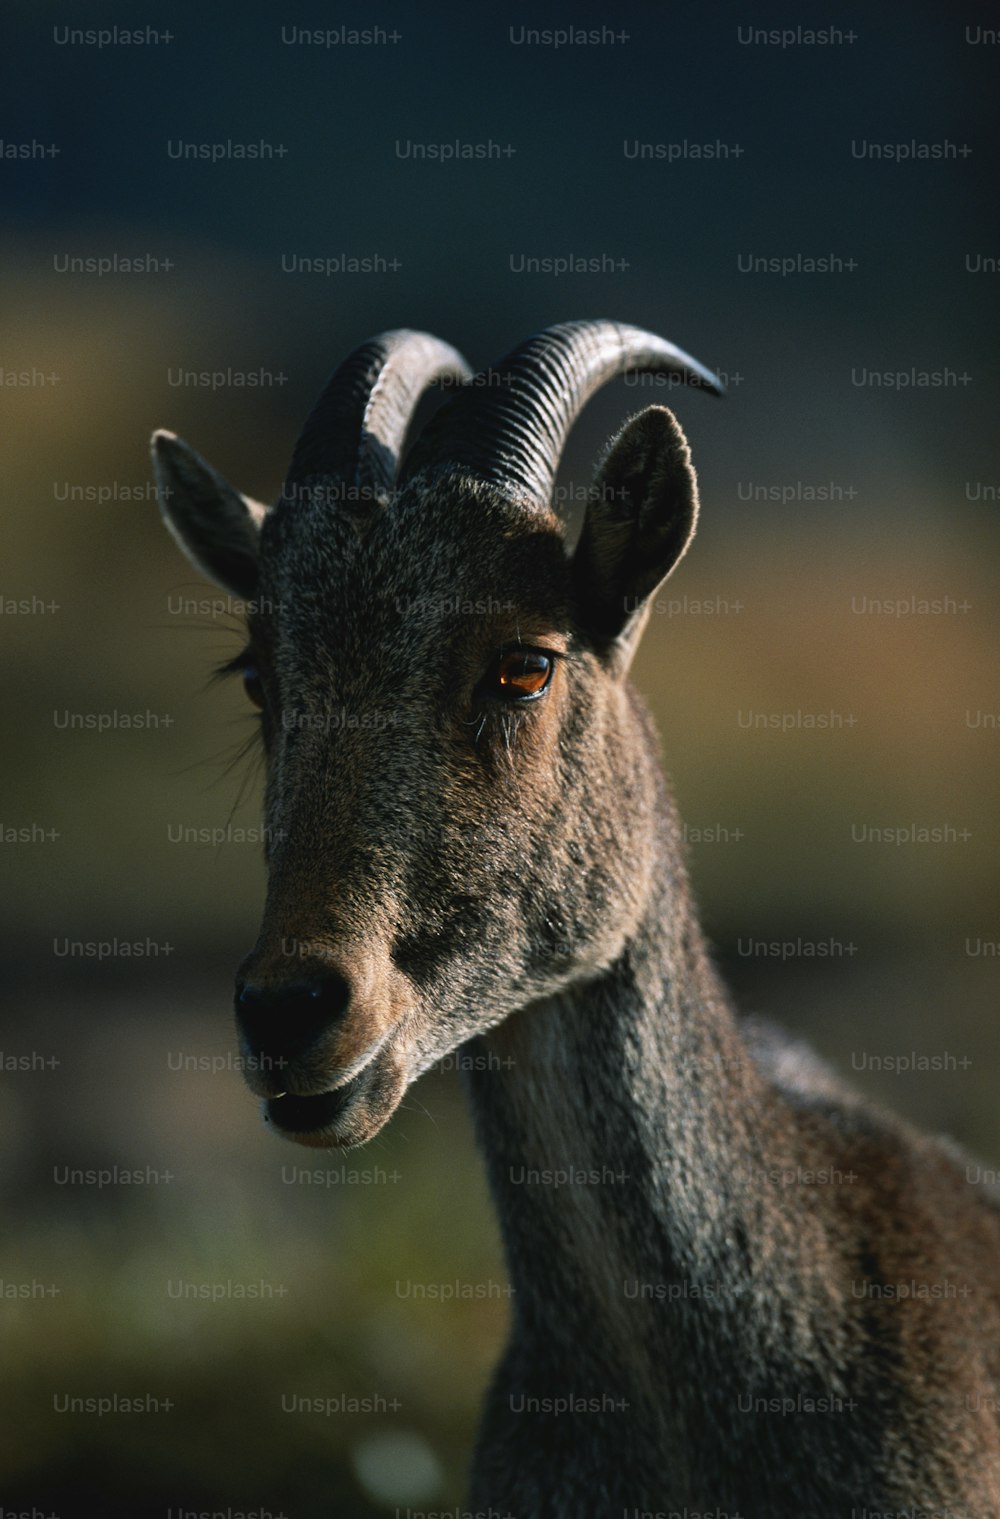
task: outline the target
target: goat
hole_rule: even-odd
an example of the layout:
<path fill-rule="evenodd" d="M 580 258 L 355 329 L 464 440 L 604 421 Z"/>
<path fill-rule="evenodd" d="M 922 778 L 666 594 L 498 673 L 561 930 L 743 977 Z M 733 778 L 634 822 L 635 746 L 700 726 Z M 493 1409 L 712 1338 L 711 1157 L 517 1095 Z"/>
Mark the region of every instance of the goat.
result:
<path fill-rule="evenodd" d="M 511 1337 L 489 1393 L 473 1460 L 470 1507 L 534 1519 L 695 1510 L 755 1519 L 933 1511 L 984 1516 L 1000 1510 L 1000 1198 L 967 1180 L 961 1153 L 861 1101 L 805 1049 L 737 1016 L 709 958 L 689 891 L 677 814 L 660 769 L 655 732 L 627 672 L 654 593 L 690 546 L 699 504 L 687 441 L 671 410 L 652 405 L 623 425 L 599 467 L 573 554 L 551 504 L 556 470 L 572 421 L 600 384 L 635 369 L 715 390 L 715 377 L 671 343 L 632 327 L 598 320 L 552 326 L 476 377 L 456 351 L 424 333 L 392 331 L 360 347 L 333 375 L 301 433 L 281 498 L 269 509 L 238 493 L 172 433 L 153 435 L 159 498 L 168 527 L 199 570 L 249 605 L 247 646 L 233 663 L 259 713 L 266 755 L 267 898 L 259 939 L 237 974 L 236 1013 L 249 1082 L 277 1133 L 308 1146 L 355 1146 L 379 1131 L 416 1077 L 469 1041 L 467 1083 L 514 1285 Z M 454 387 L 404 456 L 405 437 L 420 397 L 434 384 Z"/>

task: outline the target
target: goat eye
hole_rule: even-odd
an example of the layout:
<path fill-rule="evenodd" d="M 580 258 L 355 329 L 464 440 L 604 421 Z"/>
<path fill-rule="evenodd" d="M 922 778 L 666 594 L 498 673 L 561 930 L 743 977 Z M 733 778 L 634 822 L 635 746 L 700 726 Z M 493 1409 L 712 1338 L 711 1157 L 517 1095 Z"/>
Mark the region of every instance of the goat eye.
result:
<path fill-rule="evenodd" d="M 512 651 L 501 655 L 492 673 L 493 694 L 507 700 L 522 700 L 540 696 L 548 686 L 554 666 L 554 660 L 548 655 L 535 651 Z"/>
<path fill-rule="evenodd" d="M 251 702 L 259 708 L 263 708 L 265 701 L 263 687 L 259 672 L 255 666 L 249 665 L 243 668 L 243 681 L 245 693 Z"/>

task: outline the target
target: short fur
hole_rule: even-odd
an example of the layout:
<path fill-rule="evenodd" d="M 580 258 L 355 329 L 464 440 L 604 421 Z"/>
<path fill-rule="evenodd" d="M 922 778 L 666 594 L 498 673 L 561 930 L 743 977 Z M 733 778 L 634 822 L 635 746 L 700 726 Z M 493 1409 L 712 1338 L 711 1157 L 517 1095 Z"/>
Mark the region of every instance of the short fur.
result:
<path fill-rule="evenodd" d="M 264 685 L 269 883 L 261 935 L 239 974 L 274 1018 L 242 1023 L 245 1054 L 291 1053 L 278 1083 L 266 1069 L 250 1077 L 280 1132 L 283 1102 L 316 1102 L 317 1126 L 291 1135 L 306 1144 L 357 1145 L 385 1124 L 413 1079 L 471 1040 L 469 1092 L 499 1214 L 515 1293 L 511 1338 L 489 1395 L 473 1466 L 470 1507 L 534 1519 L 705 1510 L 757 1519 L 930 1509 L 987 1517 L 1000 1511 L 1000 1210 L 997 1197 L 967 1183 L 959 1154 L 860 1101 L 806 1051 L 737 1019 L 709 961 L 691 900 L 676 812 L 660 772 L 654 730 L 626 673 L 651 595 L 691 541 L 698 503 L 686 440 L 671 412 L 652 407 L 624 428 L 601 469 L 575 556 L 547 503 L 445 464 L 419 472 L 385 506 L 349 511 L 318 487 L 281 502 L 262 518 L 248 654 Z M 555 674 L 543 699 L 504 708 L 478 694 L 496 651 L 521 644 L 554 650 Z M 175 531 L 205 567 L 204 501 L 184 497 L 191 467 L 161 443 L 158 461 Z M 304 987 L 341 988 L 335 1014 L 303 1024 Z M 214 569 L 223 583 L 234 552 L 245 565 L 245 523 Z M 234 524 L 231 492 L 217 520 Z"/>

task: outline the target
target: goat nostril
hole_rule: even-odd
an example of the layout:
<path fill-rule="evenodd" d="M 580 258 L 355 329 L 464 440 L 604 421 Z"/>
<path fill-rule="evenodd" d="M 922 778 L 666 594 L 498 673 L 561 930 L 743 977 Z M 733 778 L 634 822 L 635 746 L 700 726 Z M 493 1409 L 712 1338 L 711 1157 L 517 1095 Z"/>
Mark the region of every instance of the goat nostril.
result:
<path fill-rule="evenodd" d="M 344 1013 L 351 999 L 351 988 L 348 979 L 333 971 L 321 979 L 275 987 L 262 987 L 249 983 L 238 983 L 236 987 L 236 1008 L 240 1023 L 250 1038 L 267 1044 L 309 1042 L 317 1038 Z"/>

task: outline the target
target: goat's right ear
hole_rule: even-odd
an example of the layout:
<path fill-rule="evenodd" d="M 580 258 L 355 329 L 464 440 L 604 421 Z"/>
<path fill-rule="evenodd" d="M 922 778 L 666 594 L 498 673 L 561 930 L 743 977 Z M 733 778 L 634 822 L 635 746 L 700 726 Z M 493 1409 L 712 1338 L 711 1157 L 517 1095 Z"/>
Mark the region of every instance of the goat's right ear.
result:
<path fill-rule="evenodd" d="M 161 513 L 169 530 L 192 564 L 209 579 L 237 597 L 250 599 L 257 589 L 259 532 L 267 507 L 241 494 L 179 437 L 162 429 L 152 435 L 152 456 Z"/>
<path fill-rule="evenodd" d="M 599 639 L 618 642 L 628 657 L 642 627 L 646 604 L 662 581 L 670 574 L 692 541 L 698 514 L 698 491 L 688 445 L 677 419 L 664 407 L 652 406 L 630 420 L 613 440 L 595 479 L 573 563 L 575 596 L 580 623 Z"/>

